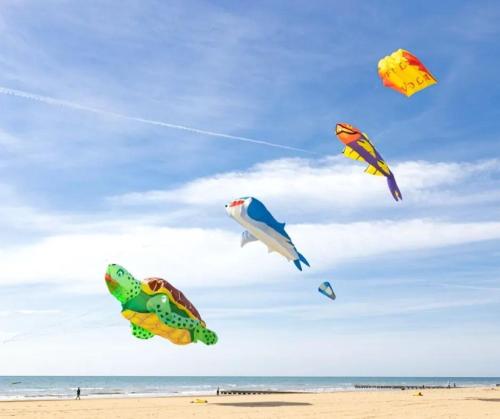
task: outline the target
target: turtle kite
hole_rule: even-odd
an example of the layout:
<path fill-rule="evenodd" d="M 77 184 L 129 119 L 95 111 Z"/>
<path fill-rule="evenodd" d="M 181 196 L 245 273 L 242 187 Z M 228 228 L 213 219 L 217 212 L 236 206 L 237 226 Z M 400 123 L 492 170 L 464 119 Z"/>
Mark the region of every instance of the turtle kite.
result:
<path fill-rule="evenodd" d="M 207 328 L 198 311 L 182 292 L 177 289 L 166 280 L 158 278 L 149 278 L 139 282 L 124 268 L 116 264 L 110 264 L 107 269 L 105 279 L 109 291 L 122 305 L 122 314 L 130 323 L 133 335 L 140 339 L 149 339 L 156 335 L 163 337 L 178 345 L 184 345 L 194 342 L 201 341 L 207 345 L 214 345 L 218 339 L 216 334 Z"/>

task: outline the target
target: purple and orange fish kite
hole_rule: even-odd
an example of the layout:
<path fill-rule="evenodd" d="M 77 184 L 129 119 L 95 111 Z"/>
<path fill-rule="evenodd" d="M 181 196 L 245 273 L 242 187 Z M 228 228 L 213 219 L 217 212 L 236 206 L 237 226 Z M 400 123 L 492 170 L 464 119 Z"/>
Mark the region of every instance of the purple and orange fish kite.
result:
<path fill-rule="evenodd" d="M 396 201 L 402 200 L 402 195 L 398 187 L 394 176 L 386 162 L 383 159 L 369 139 L 367 135 L 348 123 L 338 123 L 336 126 L 336 134 L 339 139 L 345 146 L 343 153 L 346 157 L 355 160 L 363 161 L 369 164 L 365 172 L 377 176 L 386 176 L 389 190 Z"/>

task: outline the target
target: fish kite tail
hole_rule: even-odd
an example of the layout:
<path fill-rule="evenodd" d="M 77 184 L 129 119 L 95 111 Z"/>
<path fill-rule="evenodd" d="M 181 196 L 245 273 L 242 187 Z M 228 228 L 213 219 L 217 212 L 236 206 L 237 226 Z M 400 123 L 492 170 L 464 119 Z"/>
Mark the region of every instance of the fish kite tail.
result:
<path fill-rule="evenodd" d="M 387 181 L 389 189 L 392 195 L 396 201 L 402 200 L 402 195 L 400 190 L 397 184 L 394 176 L 391 172 L 389 176 L 387 176 Z"/>
<path fill-rule="evenodd" d="M 297 252 L 299 258 L 294 260 L 294 263 L 297 268 L 301 271 L 302 271 L 302 267 L 300 262 L 304 263 L 306 266 L 310 267 L 310 265 L 309 263 L 303 255 Z"/>

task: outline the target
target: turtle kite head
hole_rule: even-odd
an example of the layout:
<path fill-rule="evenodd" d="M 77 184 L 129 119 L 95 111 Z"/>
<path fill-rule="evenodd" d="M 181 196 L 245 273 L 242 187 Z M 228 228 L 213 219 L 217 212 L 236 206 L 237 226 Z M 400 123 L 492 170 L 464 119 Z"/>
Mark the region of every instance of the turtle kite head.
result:
<path fill-rule="evenodd" d="M 119 265 L 115 264 L 110 264 L 107 268 L 105 279 L 107 286 L 111 294 L 119 301 L 123 304 L 133 298 L 140 293 L 141 286 L 139 281 L 134 278 L 126 269 Z"/>
<path fill-rule="evenodd" d="M 226 211 L 229 216 L 231 216 L 240 215 L 243 209 L 248 207 L 249 206 L 252 199 L 251 197 L 243 197 L 232 201 L 229 203 L 225 205 Z"/>
<path fill-rule="evenodd" d="M 363 135 L 361 131 L 357 128 L 349 124 L 345 123 L 338 123 L 336 126 L 336 134 L 340 141 L 345 144 L 348 144 L 353 141 L 359 139 Z"/>

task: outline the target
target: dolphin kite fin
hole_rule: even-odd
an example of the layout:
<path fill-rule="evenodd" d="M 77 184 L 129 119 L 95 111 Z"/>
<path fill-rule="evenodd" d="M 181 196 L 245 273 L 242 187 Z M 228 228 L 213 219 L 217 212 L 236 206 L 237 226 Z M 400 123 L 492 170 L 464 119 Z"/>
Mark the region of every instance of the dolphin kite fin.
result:
<path fill-rule="evenodd" d="M 302 254 L 298 253 L 300 261 L 303 262 L 306 266 L 310 267 L 310 265 L 308 261 L 306 259 Z"/>
<path fill-rule="evenodd" d="M 242 247 L 246 245 L 248 243 L 259 240 L 249 232 L 247 231 L 245 231 L 242 233 L 240 245 Z"/>
<path fill-rule="evenodd" d="M 306 266 L 310 267 L 310 265 L 306 259 L 302 254 L 298 253 L 299 258 L 295 260 L 294 261 L 295 266 L 301 271 L 302 271 L 302 267 L 300 262 L 304 263 Z"/>

